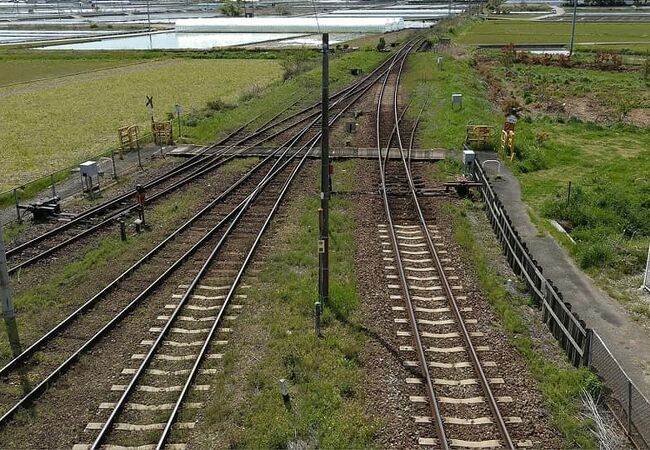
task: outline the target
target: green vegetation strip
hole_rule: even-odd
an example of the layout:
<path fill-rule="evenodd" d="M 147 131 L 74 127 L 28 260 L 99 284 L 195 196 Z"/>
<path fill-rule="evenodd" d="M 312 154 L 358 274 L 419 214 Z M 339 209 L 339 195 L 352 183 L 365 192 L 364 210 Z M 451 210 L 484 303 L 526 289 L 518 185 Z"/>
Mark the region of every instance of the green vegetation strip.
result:
<path fill-rule="evenodd" d="M 353 325 L 359 321 L 359 299 L 356 291 L 355 268 L 356 244 L 354 238 L 353 201 L 340 197 L 332 199 L 330 223 L 331 302 L 325 309 L 323 317 L 323 338 L 316 338 L 314 331 L 314 303 L 317 299 L 318 261 L 317 257 L 318 211 L 319 200 L 314 188 L 309 197 L 291 205 L 285 216 L 292 219 L 285 222 L 280 230 L 274 252 L 265 262 L 263 269 L 249 294 L 249 304 L 262 308 L 263 332 L 267 337 L 257 350 L 262 353 L 246 376 L 245 398 L 234 410 L 223 404 L 225 398 L 218 396 L 207 408 L 207 415 L 216 421 L 215 426 L 223 420 L 231 420 L 240 424 L 220 439 L 220 446 L 232 448 L 285 448 L 295 446 L 321 448 L 372 448 L 373 425 L 363 413 L 363 373 L 359 359 L 365 340 L 364 335 Z M 338 191 L 353 183 L 356 168 L 356 161 L 337 164 Z M 278 379 L 288 380 L 291 400 L 289 405 L 284 404 L 278 388 Z"/>
<path fill-rule="evenodd" d="M 542 44 L 546 43 L 557 44 L 569 43 L 571 28 L 571 22 L 551 22 L 519 21 L 509 20 L 507 21 L 477 21 L 464 28 L 459 35 L 458 42 L 464 44 L 505 44 L 509 43 L 520 44 Z M 650 44 L 650 32 L 647 23 L 612 23 L 601 22 L 597 23 L 578 23 L 576 27 L 576 44 L 607 43 L 620 44 L 629 43 L 630 47 L 642 47 L 647 48 Z"/>
<path fill-rule="evenodd" d="M 421 119 L 418 134 L 420 148 L 440 147 L 448 149 L 461 149 L 465 138 L 466 126 L 470 124 L 496 126 L 499 121 L 485 95 L 485 84 L 476 76 L 467 60 L 455 59 L 447 55 L 430 53 L 415 53 L 410 56 L 407 65 L 407 71 L 404 77 L 404 89 L 413 101 L 408 114 L 413 121 L 424 102 L 428 102 Z M 463 108 L 456 107 L 452 108 L 451 99 L 452 93 L 463 93 Z M 443 58 L 443 70 L 436 69 L 436 61 L 439 56 Z"/>
<path fill-rule="evenodd" d="M 529 370 L 537 383 L 537 387 L 541 392 L 554 424 L 563 435 L 565 448 L 597 448 L 596 441 L 590 427 L 591 423 L 582 416 L 581 393 L 584 389 L 596 397 L 601 387 L 597 377 L 586 368 L 575 369 L 566 364 L 566 368 L 561 368 L 536 351 L 536 344 L 533 339 L 531 331 L 521 316 L 520 309 L 532 307 L 531 299 L 511 295 L 505 288 L 505 280 L 496 272 L 493 262 L 500 252 L 494 239 L 476 238 L 474 233 L 480 229 L 490 229 L 486 218 L 479 219 L 480 223 L 473 226 L 468 218 L 468 214 L 464 209 L 450 205 L 445 212 L 453 218 L 455 232 L 454 239 L 462 248 L 466 261 L 471 261 L 483 294 L 501 317 L 503 326 L 514 346 L 522 356 Z M 477 214 L 482 214 L 478 208 L 469 203 L 465 205 L 475 219 Z"/>

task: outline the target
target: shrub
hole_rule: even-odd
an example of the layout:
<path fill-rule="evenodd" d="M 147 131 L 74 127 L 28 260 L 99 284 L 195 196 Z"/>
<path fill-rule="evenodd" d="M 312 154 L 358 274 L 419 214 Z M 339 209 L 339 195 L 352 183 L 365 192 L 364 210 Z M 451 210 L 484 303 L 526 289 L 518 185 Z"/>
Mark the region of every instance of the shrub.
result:
<path fill-rule="evenodd" d="M 379 41 L 376 47 L 377 51 L 382 51 L 384 50 L 386 46 L 386 42 L 384 38 L 382 37 L 380 37 Z"/>
<path fill-rule="evenodd" d="M 284 71 L 283 76 L 284 81 L 288 80 L 308 70 L 310 67 L 311 52 L 307 49 L 302 49 L 293 51 L 284 59 L 279 63 Z"/>
<path fill-rule="evenodd" d="M 225 2 L 221 8 L 221 12 L 224 16 L 233 17 L 238 17 L 242 15 L 243 11 L 242 0 L 230 0 Z"/>
<path fill-rule="evenodd" d="M 259 98 L 262 96 L 264 90 L 262 86 L 256 83 L 253 83 L 243 90 L 239 97 L 239 102 L 244 102 L 248 101 L 252 99 Z"/>

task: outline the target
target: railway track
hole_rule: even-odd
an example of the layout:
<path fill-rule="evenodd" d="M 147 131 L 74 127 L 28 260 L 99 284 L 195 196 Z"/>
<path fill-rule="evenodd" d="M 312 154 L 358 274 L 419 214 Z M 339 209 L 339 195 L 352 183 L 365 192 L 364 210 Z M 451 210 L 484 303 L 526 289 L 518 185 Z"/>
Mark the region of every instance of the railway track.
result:
<path fill-rule="evenodd" d="M 199 181 L 249 149 L 264 145 L 271 145 L 279 140 L 290 140 L 292 132 L 320 115 L 320 102 L 291 112 L 299 104 L 295 101 L 292 105 L 278 113 L 250 133 L 246 132 L 247 127 L 257 120 L 259 116 L 252 119 L 215 144 L 205 147 L 195 156 L 142 186 L 147 194 L 145 205 L 150 205 L 189 184 Z M 139 206 L 135 200 L 136 190 L 131 190 L 80 213 L 69 221 L 50 229 L 31 239 L 9 248 L 7 254 L 10 275 L 50 257 L 76 243 L 114 224 L 119 219 L 131 213 L 136 212 Z M 334 94 L 330 98 L 335 102 L 354 91 L 365 79 L 358 82 Z"/>
<path fill-rule="evenodd" d="M 508 396 L 504 378 L 499 376 L 496 362 L 484 356 L 496 351 L 477 328 L 479 318 L 475 318 L 471 307 L 459 304 L 466 299 L 465 288 L 456 273 L 435 223 L 428 220 L 420 204 L 415 178 L 412 174 L 409 153 L 403 146 L 398 105 L 399 81 L 408 51 L 401 60 L 395 61 L 383 80 L 377 105 L 376 132 L 381 194 L 387 222 L 379 227 L 394 313 L 400 339 L 404 341 L 399 350 L 408 358 L 403 362 L 417 375 L 406 380 L 412 389 L 410 402 L 427 407 L 414 419 L 422 430 L 418 441 L 419 445 L 440 448 L 513 448 L 532 446 L 531 440 L 514 442 L 508 427 L 521 425 L 523 417 L 503 415 L 502 409 L 508 410 L 514 399 Z M 388 151 L 394 141 L 402 157 L 400 162 L 382 158 L 382 151 Z M 415 133 L 413 129 L 408 147 L 412 149 Z M 386 134 L 387 122 L 395 132 Z M 392 88 L 393 95 L 385 95 Z"/>
<path fill-rule="evenodd" d="M 237 298 L 240 281 L 261 238 L 292 182 L 304 164 L 310 149 L 316 145 L 320 137 L 314 126 L 319 120 L 318 114 L 289 140 L 280 145 L 274 153 L 261 161 L 249 172 L 141 259 L 49 332 L 0 370 L 0 379 L 17 387 L 26 378 L 33 382 L 24 395 L 17 392 L 16 399 L 3 394 L 0 426 L 6 426 L 18 410 L 27 407 L 85 354 L 102 341 L 127 317 L 145 306 L 162 308 L 159 319 L 164 326 L 151 328 L 153 338 L 141 344 L 150 347 L 146 354 L 136 353 L 133 361 L 142 361 L 141 366 L 122 371 L 122 376 L 133 376 L 129 382 L 118 386 L 122 396 L 100 405 L 102 410 L 111 410 L 110 416 L 100 426 L 91 424 L 89 431 L 100 429 L 92 447 L 117 439 L 122 431 L 162 432 L 157 446 L 164 445 L 177 421 L 179 411 L 189 391 L 196 390 L 195 378 L 201 376 L 206 362 L 219 361 L 213 348 L 221 342 L 213 339 L 227 318 L 230 302 Z M 333 101 L 331 125 L 374 86 L 388 66 L 388 61 Z M 144 420 L 147 413 L 168 414 L 167 422 L 134 423 L 128 414 L 135 414 Z M 151 391 L 175 395 L 175 400 L 155 403 L 142 397 Z M 183 363 L 192 367 L 173 367 L 177 363 Z M 185 377 L 183 383 L 175 384 L 179 377 Z"/>

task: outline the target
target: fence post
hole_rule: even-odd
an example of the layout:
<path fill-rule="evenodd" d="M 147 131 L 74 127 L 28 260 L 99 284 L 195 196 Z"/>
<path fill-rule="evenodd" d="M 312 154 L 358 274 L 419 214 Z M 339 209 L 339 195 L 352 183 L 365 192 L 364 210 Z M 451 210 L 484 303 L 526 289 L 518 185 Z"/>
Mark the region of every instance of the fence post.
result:
<path fill-rule="evenodd" d="M 628 378 L 628 398 L 627 419 L 627 432 L 630 437 L 631 435 L 631 430 L 632 402 L 632 383 L 630 379 Z"/>
<path fill-rule="evenodd" d="M 17 215 L 17 221 L 20 225 L 22 223 L 22 219 L 20 210 L 18 196 L 17 189 L 16 187 L 13 191 Z"/>
<path fill-rule="evenodd" d="M 56 190 L 54 174 L 51 174 L 50 176 L 51 180 L 52 198 L 55 198 L 56 196 Z"/>
<path fill-rule="evenodd" d="M 591 368 L 591 350 L 592 330 L 588 328 L 585 328 L 586 334 L 583 345 L 583 356 L 582 360 L 583 366 L 588 367 L 586 368 Z"/>

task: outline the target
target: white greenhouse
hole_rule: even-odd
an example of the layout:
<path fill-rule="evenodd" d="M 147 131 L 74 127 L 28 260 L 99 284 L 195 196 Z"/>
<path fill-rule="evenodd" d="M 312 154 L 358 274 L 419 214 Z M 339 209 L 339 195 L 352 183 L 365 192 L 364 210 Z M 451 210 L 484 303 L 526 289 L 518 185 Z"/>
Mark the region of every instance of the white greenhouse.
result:
<path fill-rule="evenodd" d="M 218 18 L 184 19 L 177 20 L 175 27 L 176 32 L 194 33 L 198 32 L 227 33 L 237 32 L 242 33 L 318 33 L 322 32 L 335 33 L 381 33 L 401 30 L 405 27 L 403 19 L 399 17 L 364 18 L 316 17 L 257 17 L 255 18 Z"/>

